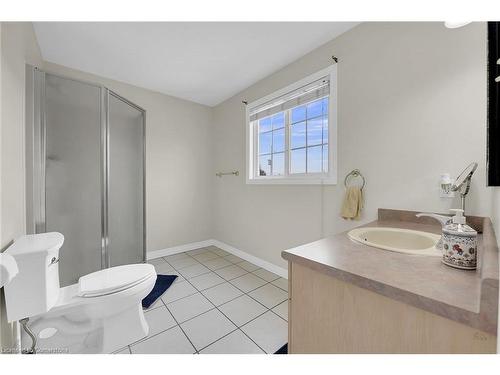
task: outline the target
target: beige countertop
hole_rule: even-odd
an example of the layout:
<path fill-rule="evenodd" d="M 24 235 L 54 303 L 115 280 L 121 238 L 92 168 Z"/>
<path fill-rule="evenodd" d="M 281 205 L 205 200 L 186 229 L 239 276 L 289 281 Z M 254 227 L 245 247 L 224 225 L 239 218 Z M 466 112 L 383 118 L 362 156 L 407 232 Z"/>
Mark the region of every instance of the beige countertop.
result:
<path fill-rule="evenodd" d="M 370 247 L 350 240 L 345 232 L 288 250 L 282 252 L 282 257 L 289 261 L 299 263 L 342 280 L 444 317 L 496 335 L 497 331 L 499 274 L 498 249 L 491 222 L 488 218 L 471 218 L 471 223 L 480 233 L 478 237 L 478 270 L 472 271 L 455 269 L 442 264 L 440 258 L 402 254 Z M 441 234 L 441 225 L 430 218 L 416 218 L 413 212 L 380 209 L 378 220 L 363 226 L 383 226 L 418 230 Z"/>

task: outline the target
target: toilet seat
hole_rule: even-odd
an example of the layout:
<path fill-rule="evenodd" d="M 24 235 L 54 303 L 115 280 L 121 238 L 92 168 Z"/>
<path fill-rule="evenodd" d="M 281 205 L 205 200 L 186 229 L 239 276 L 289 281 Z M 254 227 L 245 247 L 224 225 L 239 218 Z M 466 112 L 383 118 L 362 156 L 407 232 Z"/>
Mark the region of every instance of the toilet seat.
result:
<path fill-rule="evenodd" d="M 92 298 L 119 292 L 133 287 L 153 277 L 156 277 L 156 273 L 150 264 L 132 264 L 130 265 L 117 266 L 91 273 L 80 278 L 78 284 L 78 296 L 85 298 Z"/>

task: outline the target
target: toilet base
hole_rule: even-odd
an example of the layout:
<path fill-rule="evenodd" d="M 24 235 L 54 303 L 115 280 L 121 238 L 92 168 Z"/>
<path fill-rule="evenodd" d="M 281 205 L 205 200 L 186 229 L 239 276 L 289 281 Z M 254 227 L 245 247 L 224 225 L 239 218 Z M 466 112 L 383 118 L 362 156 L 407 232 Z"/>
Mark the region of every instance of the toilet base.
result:
<path fill-rule="evenodd" d="M 104 329 L 103 336 L 103 353 L 111 353 L 118 350 L 147 336 L 149 332 L 149 327 L 144 316 L 142 305 L 138 304 L 118 315 L 107 318 L 103 325 Z"/>
<path fill-rule="evenodd" d="M 144 316 L 142 306 L 139 302 L 116 314 L 108 316 L 102 319 L 87 319 L 79 314 L 68 311 L 66 315 L 62 310 L 59 316 L 47 316 L 41 315 L 30 319 L 30 326 L 37 337 L 37 353 L 44 354 L 70 353 L 72 354 L 111 353 L 121 349 L 147 336 L 149 328 Z M 31 338 L 23 331 L 22 336 L 22 347 L 31 347 Z"/>

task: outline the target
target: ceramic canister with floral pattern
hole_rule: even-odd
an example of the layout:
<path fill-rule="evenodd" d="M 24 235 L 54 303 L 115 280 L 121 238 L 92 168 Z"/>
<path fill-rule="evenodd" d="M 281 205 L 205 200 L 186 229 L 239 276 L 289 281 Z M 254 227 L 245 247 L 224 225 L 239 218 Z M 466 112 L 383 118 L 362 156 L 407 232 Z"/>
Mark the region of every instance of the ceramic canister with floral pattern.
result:
<path fill-rule="evenodd" d="M 442 237 L 443 241 L 443 263 L 452 267 L 463 269 L 469 269 L 474 270 L 477 266 L 477 232 L 465 223 L 465 217 L 462 216 L 463 210 L 454 209 L 457 214 L 453 218 L 453 222 L 443 227 L 443 233 Z"/>

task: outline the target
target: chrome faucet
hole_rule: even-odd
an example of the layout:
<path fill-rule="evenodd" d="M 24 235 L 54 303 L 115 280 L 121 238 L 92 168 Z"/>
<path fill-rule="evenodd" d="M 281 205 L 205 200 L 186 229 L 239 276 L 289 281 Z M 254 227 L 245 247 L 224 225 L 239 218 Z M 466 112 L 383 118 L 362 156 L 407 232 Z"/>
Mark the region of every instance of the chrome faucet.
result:
<path fill-rule="evenodd" d="M 441 223 L 442 227 L 452 222 L 452 218 L 449 216 L 442 215 L 430 213 L 420 213 L 415 215 L 417 216 L 415 217 L 429 217 L 433 218 Z M 442 250 L 443 246 L 443 240 L 442 235 L 441 237 L 437 244 L 435 245 L 436 249 Z"/>

